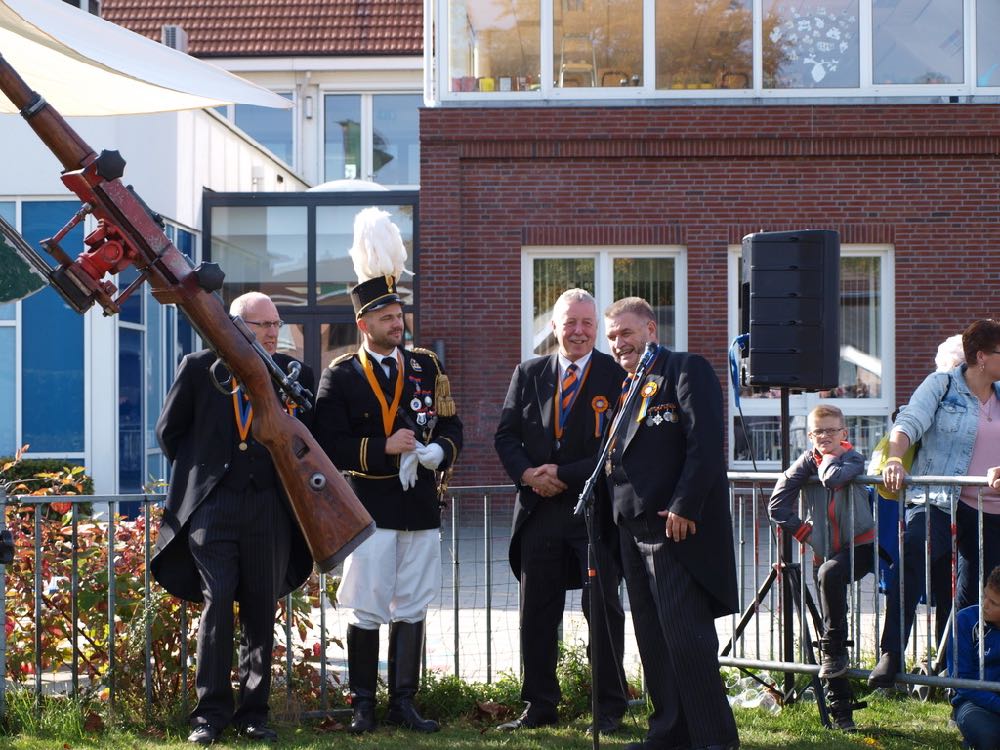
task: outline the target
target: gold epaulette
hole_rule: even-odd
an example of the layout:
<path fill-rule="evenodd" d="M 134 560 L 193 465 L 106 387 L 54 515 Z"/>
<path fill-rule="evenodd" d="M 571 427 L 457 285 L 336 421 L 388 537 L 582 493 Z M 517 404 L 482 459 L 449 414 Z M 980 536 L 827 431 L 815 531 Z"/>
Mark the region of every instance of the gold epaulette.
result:
<path fill-rule="evenodd" d="M 412 351 L 416 353 L 420 353 L 431 357 L 437 370 L 434 394 L 435 408 L 438 415 L 442 417 L 451 417 L 456 415 L 457 407 L 451 395 L 450 382 L 447 375 L 443 372 L 437 355 L 431 350 L 415 346 Z"/>
<path fill-rule="evenodd" d="M 441 372 L 441 366 L 436 353 L 432 350 L 420 347 L 413 347 L 412 350 L 415 353 L 419 353 L 430 356 L 434 362 L 436 368 L 439 375 Z"/>
<path fill-rule="evenodd" d="M 332 369 L 334 367 L 345 361 L 349 360 L 355 356 L 355 352 L 351 352 L 340 355 L 331 361 L 328 367 Z"/>

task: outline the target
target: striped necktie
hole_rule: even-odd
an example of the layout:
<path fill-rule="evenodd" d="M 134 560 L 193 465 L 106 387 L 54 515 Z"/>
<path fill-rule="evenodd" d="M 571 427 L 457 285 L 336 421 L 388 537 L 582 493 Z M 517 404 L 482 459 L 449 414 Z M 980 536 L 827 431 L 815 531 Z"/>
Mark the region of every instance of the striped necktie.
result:
<path fill-rule="evenodd" d="M 568 416 L 579 390 L 580 382 L 577 376 L 578 369 L 576 365 L 571 363 L 566 369 L 563 378 L 561 388 L 560 415 L 560 426 L 565 425 Z"/>

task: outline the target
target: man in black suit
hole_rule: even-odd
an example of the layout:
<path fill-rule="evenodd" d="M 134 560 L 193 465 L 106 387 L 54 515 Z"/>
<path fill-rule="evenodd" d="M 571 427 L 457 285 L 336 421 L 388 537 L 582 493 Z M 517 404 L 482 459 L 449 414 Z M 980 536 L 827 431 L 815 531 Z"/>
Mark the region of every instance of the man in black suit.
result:
<path fill-rule="evenodd" d="M 560 691 L 556 673 L 558 654 L 558 628 L 562 621 L 566 589 L 579 588 L 587 578 L 587 536 L 584 518 L 573 514 L 580 491 L 595 466 L 605 423 L 619 394 L 624 372 L 608 355 L 594 350 L 599 316 L 593 296 L 580 288 L 564 291 L 553 307 L 552 329 L 559 346 L 558 353 L 522 362 L 514 371 L 495 436 L 495 448 L 504 467 L 518 488 L 509 553 L 510 565 L 521 583 L 520 624 L 523 671 L 522 699 L 529 704 L 520 717 L 499 727 L 505 731 L 556 723 Z M 589 616 L 590 585 L 584 587 L 583 608 L 597 641 L 598 715 L 594 719 L 598 730 L 607 733 L 618 730 L 626 705 L 623 667 L 624 615 L 617 589 L 620 579 L 619 569 L 609 549 L 613 528 L 607 508 L 595 514 L 596 550 L 599 564 L 598 611 L 605 609 L 595 622 Z"/>
<path fill-rule="evenodd" d="M 179 367 L 156 427 L 160 444 L 171 465 L 171 481 L 150 572 L 169 593 L 186 600 L 203 603 L 197 643 L 196 668 L 197 704 L 189 717 L 193 728 L 187 740 L 200 744 L 215 743 L 226 726 L 232 723 L 243 736 L 260 741 L 275 741 L 278 735 L 267 725 L 276 601 L 305 581 L 313 564 L 266 448 L 253 438 L 251 405 L 241 388 L 228 396 L 212 385 L 215 352 L 205 350 L 185 356 Z M 239 315 L 283 371 L 293 358 L 275 352 L 281 323 L 276 307 L 267 296 L 253 291 L 232 301 L 230 315 Z M 240 604 L 239 704 L 235 711 L 231 683 L 234 629 L 233 602 Z M 313 372 L 303 365 L 299 381 L 310 391 L 314 388 Z"/>
<path fill-rule="evenodd" d="M 347 474 L 349 483 L 376 523 L 376 532 L 348 556 L 338 594 L 338 603 L 351 610 L 347 634 L 348 668 L 353 714 L 351 733 L 374 731 L 380 626 L 389 623 L 388 672 L 389 708 L 385 722 L 419 732 L 437 732 L 438 722 L 421 717 L 412 701 L 418 689 L 426 612 L 441 586 L 440 509 L 436 473 L 452 467 L 462 446 L 462 429 L 443 368 L 434 353 L 425 349 L 403 349 L 404 323 L 402 304 L 391 275 L 371 278 L 356 286 L 351 292 L 363 344 L 358 351 L 335 359 L 322 373 L 313 428 L 315 437 L 337 467 Z"/>
<path fill-rule="evenodd" d="M 627 750 L 673 750 L 677 748 L 728 750 L 739 747 L 737 730 L 720 675 L 714 619 L 734 612 L 738 606 L 731 521 L 723 443 L 724 429 L 720 383 L 710 364 L 698 355 L 674 352 L 660 347 L 641 382 L 634 385 L 640 393 L 629 411 L 616 414 L 611 429 L 618 431 L 605 469 L 619 535 L 621 557 L 646 684 L 654 709 L 645 741 L 628 745 Z M 633 376 L 647 344 L 657 340 L 654 312 L 645 300 L 633 297 L 614 302 L 605 313 L 605 326 L 613 357 Z"/>

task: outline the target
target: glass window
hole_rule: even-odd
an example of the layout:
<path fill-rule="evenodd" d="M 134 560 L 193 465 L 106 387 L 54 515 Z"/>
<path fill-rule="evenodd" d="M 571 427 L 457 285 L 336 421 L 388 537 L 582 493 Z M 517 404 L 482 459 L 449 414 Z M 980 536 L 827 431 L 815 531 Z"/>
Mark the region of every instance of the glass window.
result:
<path fill-rule="evenodd" d="M 659 337 L 662 342 L 671 342 L 676 340 L 675 305 L 675 290 L 676 264 L 673 258 L 624 257 L 613 259 L 613 300 L 631 296 L 638 296 L 650 303 L 656 316 Z"/>
<path fill-rule="evenodd" d="M 764 87 L 769 88 L 843 88 L 859 86 L 859 35 L 858 0 L 763 0 L 763 57 Z"/>
<path fill-rule="evenodd" d="M 420 160 L 419 139 L 419 108 L 423 101 L 421 95 L 401 94 L 384 94 L 372 96 L 373 116 L 373 137 L 372 170 L 377 182 L 384 185 L 418 184 Z"/>
<path fill-rule="evenodd" d="M 540 82 L 540 0 L 449 0 L 448 9 L 449 18 L 448 71 L 451 92 L 529 91 L 538 89 Z"/>
<path fill-rule="evenodd" d="M 358 281 L 348 252 L 353 242 L 353 228 L 355 215 L 360 211 L 360 206 L 317 206 L 316 212 L 317 284 L 317 304 L 351 308 L 350 290 Z M 413 236 L 414 232 L 413 205 L 384 205 L 379 207 L 389 212 L 400 233 L 407 250 L 407 268 L 413 271 Z M 405 276 L 399 281 L 398 292 L 408 306 L 413 303 L 413 277 Z"/>
<path fill-rule="evenodd" d="M 976 85 L 981 86 L 1000 86 L 1000 41 L 996 31 L 1000 28 L 1000 2 L 985 0 L 980 0 L 976 4 L 976 26 L 977 30 L 976 45 Z"/>
<path fill-rule="evenodd" d="M 166 390 L 166 365 L 164 355 L 164 309 L 155 299 L 147 287 L 144 291 L 146 307 L 146 325 L 147 349 L 144 364 L 145 371 L 144 388 L 145 401 L 144 438 L 144 445 L 148 462 L 147 474 L 143 476 L 143 483 L 151 473 L 156 478 L 162 477 L 159 460 L 160 450 L 155 431 L 155 425 L 161 411 Z"/>
<path fill-rule="evenodd" d="M 790 436 L 794 455 L 806 447 L 805 416 L 820 401 L 832 401 L 844 411 L 851 442 L 866 456 L 884 432 L 892 408 L 884 376 L 888 313 L 886 305 L 892 298 L 886 267 L 890 251 L 886 248 L 842 247 L 840 263 L 840 346 L 839 385 L 832 390 L 790 394 Z M 780 389 L 757 391 L 740 388 L 741 405 L 750 435 L 749 441 L 734 407 L 730 410 L 733 420 L 733 456 L 735 461 L 750 461 L 750 443 L 757 462 L 780 461 Z M 740 294 L 731 295 L 731 334 L 736 336 L 736 321 L 740 320 Z M 740 261 L 737 251 L 731 265 L 738 278 Z"/>
<path fill-rule="evenodd" d="M 271 206 L 267 207 L 217 207 L 212 209 L 212 229 L 211 260 L 219 263 L 227 272 L 222 294 L 226 305 L 234 298 L 248 291 L 260 291 L 270 296 L 277 306 L 297 306 L 306 304 L 307 266 L 307 209 L 303 206 Z"/>
<path fill-rule="evenodd" d="M 551 0 L 553 4 L 553 70 L 557 87 L 603 87 L 642 84 L 643 13 L 641 0 Z"/>
<path fill-rule="evenodd" d="M 964 81 L 964 38 L 963 3 L 957 0 L 876 0 L 873 4 L 873 82 L 877 84 L 925 84 L 960 83 Z"/>
<path fill-rule="evenodd" d="M 686 335 L 683 302 L 685 293 L 683 255 L 680 249 L 658 249 L 654 251 L 625 248 L 558 253 L 541 248 L 527 250 L 526 272 L 531 276 L 522 301 L 523 358 L 555 353 L 557 344 L 550 325 L 554 303 L 566 289 L 582 288 L 595 295 L 599 316 L 612 301 L 627 296 L 640 296 L 650 302 L 656 314 L 660 342 L 675 349 L 684 346 Z M 602 333 L 597 343 L 598 348 L 607 351 L 607 345 Z"/>
<path fill-rule="evenodd" d="M 176 227 L 174 240 L 173 241 L 176 247 L 190 260 L 194 261 L 195 243 L 195 235 L 191 232 Z"/>
<path fill-rule="evenodd" d="M 143 332 L 135 329 L 119 327 L 119 340 L 118 372 L 119 376 L 118 399 L 119 471 L 119 492 L 131 494 L 140 492 L 144 479 L 143 409 Z M 132 515 L 132 503 L 121 505 L 120 512 L 124 515 Z"/>
<path fill-rule="evenodd" d="M 656 88 L 661 89 L 744 89 L 753 87 L 753 31 L 752 0 L 709 0 L 693 3 L 688 0 L 656 0 Z"/>
<path fill-rule="evenodd" d="M 22 318 L 22 441 L 30 444 L 32 453 L 55 453 L 82 452 L 84 448 L 84 336 L 83 317 L 69 308 L 55 291 L 50 288 L 43 290 L 21 302 Z M 80 206 L 73 201 L 40 201 L 22 203 L 22 236 L 33 246 L 56 233 Z M 83 224 L 74 228 L 63 240 L 62 246 L 73 257 L 83 245 Z"/>
<path fill-rule="evenodd" d="M 531 346 L 532 356 L 546 355 L 557 351 L 557 342 L 550 324 L 555 302 L 564 291 L 573 288 L 582 288 L 594 295 L 595 263 L 594 258 L 534 258 L 533 265 Z"/>
<path fill-rule="evenodd" d="M 143 324 L 143 308 L 142 301 L 144 288 L 148 285 L 144 285 L 134 292 L 121 303 L 119 317 L 120 321 Z M 138 271 L 134 266 L 130 266 L 117 275 L 116 284 L 119 293 L 138 278 Z"/>
<path fill-rule="evenodd" d="M 363 178 L 361 160 L 361 97 L 357 95 L 325 95 L 324 100 L 324 143 L 325 165 L 325 180 L 350 179 L 359 179 Z"/>
<path fill-rule="evenodd" d="M 0 368 L 0 456 L 12 456 L 18 447 L 16 433 L 16 413 L 15 344 L 15 328 L 11 326 L 0 327 L 0 362 L 4 363 Z"/>
<path fill-rule="evenodd" d="M 16 226 L 16 207 L 14 202 L 10 201 L 0 201 L 0 215 L 12 226 Z M 6 304 L 0 304 L 0 321 L 5 320 L 14 320 L 16 308 L 14 303 L 8 303 Z"/>
<path fill-rule="evenodd" d="M 236 104 L 234 121 L 237 126 L 269 150 L 286 164 L 294 165 L 293 132 L 294 128 L 294 109 L 278 109 L 254 105 Z M 275 92 L 290 101 L 294 98 L 290 92 Z"/>

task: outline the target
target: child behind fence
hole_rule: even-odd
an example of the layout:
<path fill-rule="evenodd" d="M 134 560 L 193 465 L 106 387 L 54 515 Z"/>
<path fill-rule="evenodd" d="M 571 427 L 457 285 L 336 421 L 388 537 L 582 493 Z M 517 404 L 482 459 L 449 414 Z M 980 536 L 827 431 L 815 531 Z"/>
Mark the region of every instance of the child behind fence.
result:
<path fill-rule="evenodd" d="M 837 728 L 853 732 L 853 696 L 845 674 L 849 663 L 847 645 L 847 595 L 849 582 L 860 580 L 874 569 L 874 522 L 867 489 L 850 483 L 864 472 L 865 459 L 848 443 L 844 415 L 839 408 L 821 403 L 808 414 L 808 436 L 812 444 L 784 473 L 776 483 L 768 505 L 770 519 L 800 542 L 812 547 L 818 568 L 816 573 L 823 616 L 823 636 L 819 643 L 821 654 L 819 677 L 828 681 L 831 712 Z M 801 492 L 806 520 L 796 513 Z M 819 484 L 809 481 L 818 477 Z M 851 553 L 853 541 L 853 572 Z"/>

